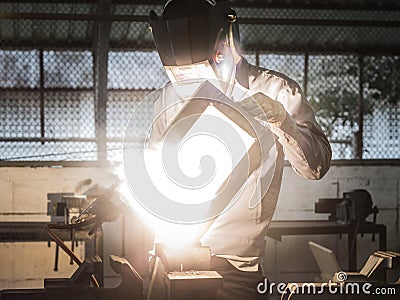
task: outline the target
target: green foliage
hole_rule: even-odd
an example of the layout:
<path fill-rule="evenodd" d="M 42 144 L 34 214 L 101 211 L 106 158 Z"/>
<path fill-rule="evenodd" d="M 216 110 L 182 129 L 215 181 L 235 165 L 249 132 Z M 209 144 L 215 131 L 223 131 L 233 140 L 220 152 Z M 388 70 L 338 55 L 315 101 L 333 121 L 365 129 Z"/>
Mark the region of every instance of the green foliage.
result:
<path fill-rule="evenodd" d="M 351 56 L 326 55 L 320 56 L 310 57 L 310 65 L 309 83 L 308 96 L 310 103 L 314 110 L 318 120 L 327 135 L 331 137 L 337 125 L 353 127 L 357 123 L 358 117 L 359 97 L 358 88 L 359 84 L 358 75 L 359 71 L 357 57 Z M 349 132 L 346 136 L 350 137 L 353 133 Z"/>
<path fill-rule="evenodd" d="M 363 82 L 365 82 L 371 98 L 376 101 L 382 101 L 391 104 L 398 104 L 400 97 L 400 57 L 396 56 L 372 56 L 370 57 L 366 57 L 364 61 L 364 71 Z"/>
<path fill-rule="evenodd" d="M 358 123 L 360 95 L 359 93 L 360 77 L 360 68 L 358 56 L 349 56 L 328 55 L 326 56 L 320 56 L 310 57 L 310 64 L 316 64 L 309 68 L 314 71 L 309 75 L 309 90 L 308 97 L 311 104 L 321 125 L 329 136 L 331 136 L 337 125 L 348 126 L 352 128 Z M 387 107 L 381 104 L 395 104 L 399 102 L 400 94 L 400 58 L 395 56 L 369 56 L 363 58 L 363 78 L 361 78 L 363 86 L 363 114 L 368 115 L 372 114 L 375 105 L 379 102 L 379 107 Z"/>

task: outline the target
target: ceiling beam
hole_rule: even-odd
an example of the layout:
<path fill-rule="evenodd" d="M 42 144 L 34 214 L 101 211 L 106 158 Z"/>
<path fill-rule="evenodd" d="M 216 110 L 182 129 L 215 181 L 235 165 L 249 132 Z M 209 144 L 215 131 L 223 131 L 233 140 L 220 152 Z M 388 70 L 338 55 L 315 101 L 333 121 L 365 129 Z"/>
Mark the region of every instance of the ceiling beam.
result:
<path fill-rule="evenodd" d="M 285 18 L 239 18 L 240 25 L 241 24 L 272 25 L 293 25 L 316 26 L 363 27 L 400 27 L 400 21 L 376 20 L 360 20 L 338 19 L 307 19 Z M 0 13 L 0 19 L 12 19 L 49 20 L 88 21 L 108 21 L 131 22 L 148 22 L 148 16 L 140 15 L 122 15 L 100 14 L 65 14 L 33 13 Z"/>
<path fill-rule="evenodd" d="M 399 1 L 389 0 L 379 0 L 381 1 L 365 0 L 361 1 L 357 0 L 348 1 L 328 0 L 323 1 L 319 0 L 254 0 L 250 1 L 242 0 L 231 0 L 229 4 L 233 7 L 244 7 L 267 8 L 285 9 L 330 10 L 352 10 L 375 11 L 400 11 L 400 5 Z M 12 3 L 33 3 L 37 4 L 44 3 L 55 3 L 78 4 L 95 4 L 99 3 L 99 0 L 84 0 L 86 1 L 78 0 L 43 0 L 39 1 L 35 0 L 14 0 L 12 1 L 5 1 Z M 113 0 L 112 5 L 123 5 L 121 4 L 130 5 L 163 5 L 166 0 L 133 0 L 129 1 L 125 0 Z"/>

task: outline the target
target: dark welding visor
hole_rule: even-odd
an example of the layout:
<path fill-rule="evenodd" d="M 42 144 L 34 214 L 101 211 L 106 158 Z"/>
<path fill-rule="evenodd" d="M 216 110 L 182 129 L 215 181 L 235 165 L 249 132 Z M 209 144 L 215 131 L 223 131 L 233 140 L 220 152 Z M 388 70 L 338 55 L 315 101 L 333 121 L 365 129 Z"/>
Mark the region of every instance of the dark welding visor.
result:
<path fill-rule="evenodd" d="M 154 11 L 151 11 L 149 16 L 152 31 L 155 43 L 162 62 L 164 66 L 174 66 L 189 65 L 201 62 L 207 60 L 211 61 L 215 55 L 215 49 L 219 40 L 228 33 L 230 24 L 234 20 L 236 21 L 236 12 L 230 8 L 226 2 L 219 2 L 205 13 L 184 18 L 165 20 L 157 15 Z M 187 4 L 190 5 L 190 0 Z"/>

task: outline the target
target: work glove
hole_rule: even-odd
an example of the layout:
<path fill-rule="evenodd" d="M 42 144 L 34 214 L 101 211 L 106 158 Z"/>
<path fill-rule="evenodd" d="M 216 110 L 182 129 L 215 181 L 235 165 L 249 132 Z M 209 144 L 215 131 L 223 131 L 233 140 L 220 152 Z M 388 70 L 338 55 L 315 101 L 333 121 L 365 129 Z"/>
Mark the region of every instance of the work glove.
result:
<path fill-rule="evenodd" d="M 262 124 L 265 125 L 266 122 L 280 126 L 284 121 L 286 117 L 286 111 L 283 105 L 278 101 L 272 99 L 266 95 L 260 92 L 259 92 L 250 97 L 245 99 L 239 102 L 239 105 L 250 114 L 258 121 Z"/>

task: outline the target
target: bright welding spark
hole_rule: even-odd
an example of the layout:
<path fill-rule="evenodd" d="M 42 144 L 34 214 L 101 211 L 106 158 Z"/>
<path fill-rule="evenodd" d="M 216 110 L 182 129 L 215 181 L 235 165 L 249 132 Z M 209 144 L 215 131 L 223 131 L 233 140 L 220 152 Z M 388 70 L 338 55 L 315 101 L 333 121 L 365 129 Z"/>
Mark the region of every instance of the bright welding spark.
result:
<path fill-rule="evenodd" d="M 249 170 L 248 155 L 250 149 L 257 149 L 253 144 L 258 140 L 232 120 L 226 115 L 218 109 L 220 105 L 214 105 L 215 99 L 211 98 L 210 104 L 201 115 L 186 115 L 182 118 L 174 118 L 183 106 L 182 99 L 187 99 L 200 87 L 198 82 L 171 85 L 173 94 L 169 88 L 164 90 L 167 102 L 163 104 L 159 113 L 159 97 L 149 96 L 143 103 L 154 101 L 158 114 L 146 130 L 138 126 L 134 114 L 127 128 L 124 140 L 124 163 L 118 171 L 119 178 L 124 182 L 120 188 L 120 194 L 124 195 L 125 201 L 136 213 L 145 225 L 154 232 L 158 242 L 177 247 L 194 244 L 198 242 L 209 227 L 213 218 L 227 210 L 241 194 L 242 180 Z M 161 121 L 166 123 L 168 130 L 159 132 L 154 129 L 160 115 Z M 233 92 L 234 99 L 247 98 L 245 91 Z M 218 89 L 218 80 L 216 84 L 209 82 Z M 198 98 L 193 97 L 193 102 Z"/>
<path fill-rule="evenodd" d="M 186 204 L 196 204 L 210 201 L 210 206 L 217 192 L 231 174 L 235 166 L 246 153 L 241 157 L 232 158 L 230 151 L 221 139 L 202 131 L 205 122 L 210 122 L 209 116 L 215 117 L 229 124 L 238 134 L 245 145 L 244 149 L 248 151 L 255 140 L 237 125 L 213 106 L 209 106 L 182 139 L 182 143 L 178 148 L 177 159 L 179 167 L 184 174 L 190 178 L 196 177 L 203 171 L 199 163 L 202 157 L 210 156 L 215 163 L 215 171 L 204 186 L 181 186 L 179 180 L 174 181 L 174 174 L 167 174 L 164 164 L 165 159 L 175 159 L 175 157 L 163 157 L 162 147 L 169 147 L 164 143 L 153 144 L 150 148 L 144 150 L 144 154 L 147 172 L 151 180 L 162 195 L 174 201 Z M 189 245 L 198 241 L 208 226 L 208 222 L 197 224 L 177 224 L 159 218 L 142 207 L 132 194 L 126 182 L 120 192 L 126 196 L 130 206 L 140 215 L 142 219 L 154 232 L 159 242 L 172 245 Z M 195 219 L 202 219 L 206 220 L 210 210 L 203 211 L 199 209 L 196 213 Z M 124 157 L 134 157 L 134 152 L 130 155 Z M 128 160 L 124 164 L 133 165 Z M 164 209 L 172 209 L 168 207 Z"/>
<path fill-rule="evenodd" d="M 155 242 L 161 242 L 169 246 L 176 247 L 183 247 L 192 245 L 197 243 L 208 227 L 208 223 L 192 224 L 182 224 L 172 223 L 166 220 L 161 219 L 144 208 L 134 197 L 125 178 L 123 166 L 116 168 L 114 173 L 120 178 L 122 183 L 119 185 L 118 190 L 119 194 L 124 202 L 136 213 L 143 224 L 152 231 L 156 238 Z"/>

